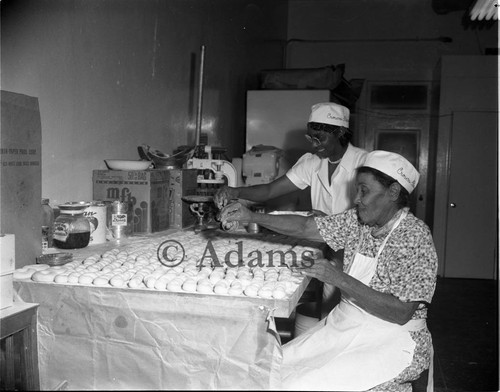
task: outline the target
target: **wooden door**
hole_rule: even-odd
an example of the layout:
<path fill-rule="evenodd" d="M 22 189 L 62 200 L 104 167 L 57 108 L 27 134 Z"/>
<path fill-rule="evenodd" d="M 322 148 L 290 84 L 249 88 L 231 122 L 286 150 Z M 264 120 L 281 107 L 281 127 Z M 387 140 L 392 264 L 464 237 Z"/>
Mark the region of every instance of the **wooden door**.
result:
<path fill-rule="evenodd" d="M 444 268 L 444 276 L 448 278 L 473 278 L 496 279 L 498 228 L 497 230 L 498 176 L 498 112 L 453 112 L 451 139 L 449 181 Z"/>
<path fill-rule="evenodd" d="M 384 150 L 398 153 L 408 159 L 420 173 L 420 179 L 417 187 L 410 196 L 410 208 L 413 213 L 432 227 L 427 212 L 428 204 L 430 199 L 427 194 L 428 189 L 429 139 L 431 101 L 430 82 L 368 82 L 365 101 L 367 109 L 364 118 L 364 129 L 362 146 L 368 151 L 377 150 Z"/>
<path fill-rule="evenodd" d="M 367 134 L 368 150 L 384 150 L 394 152 L 403 156 L 411 162 L 420 173 L 420 179 L 417 187 L 410 196 L 410 209 L 416 216 L 425 221 L 426 213 L 427 172 L 428 156 L 428 120 L 399 114 L 398 116 L 384 117 L 380 116 L 371 120 L 369 125 Z"/>

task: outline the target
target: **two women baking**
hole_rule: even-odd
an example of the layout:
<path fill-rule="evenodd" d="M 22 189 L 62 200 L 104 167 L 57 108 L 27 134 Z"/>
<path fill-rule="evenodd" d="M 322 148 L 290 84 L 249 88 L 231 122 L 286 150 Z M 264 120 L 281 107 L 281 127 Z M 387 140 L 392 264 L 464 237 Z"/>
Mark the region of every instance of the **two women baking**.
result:
<path fill-rule="evenodd" d="M 329 211 L 324 216 L 272 215 L 252 212 L 238 201 L 228 204 L 222 210 L 220 216 L 223 221 L 254 222 L 273 231 L 300 238 L 324 242 L 333 250 L 344 249 L 343 263 L 319 258 L 308 268 L 303 269 L 302 273 L 340 289 L 341 301 L 318 324 L 282 347 L 281 384 L 274 386 L 279 389 L 353 391 L 411 391 L 411 382 L 417 379 L 431 365 L 432 351 L 431 335 L 426 325 L 427 311 L 435 290 L 437 274 L 437 257 L 431 233 L 427 225 L 410 212 L 408 206 L 409 195 L 417 185 L 420 175 L 410 162 L 396 153 L 376 150 L 365 155 L 362 163 L 354 170 L 355 186 L 354 207 L 336 213 Z M 316 145 L 323 143 L 318 134 L 312 135 L 309 127 L 308 133 Z M 288 180 L 296 178 L 287 174 Z M 314 167 L 321 168 L 321 161 Z M 243 191 L 238 197 L 245 198 Z"/>

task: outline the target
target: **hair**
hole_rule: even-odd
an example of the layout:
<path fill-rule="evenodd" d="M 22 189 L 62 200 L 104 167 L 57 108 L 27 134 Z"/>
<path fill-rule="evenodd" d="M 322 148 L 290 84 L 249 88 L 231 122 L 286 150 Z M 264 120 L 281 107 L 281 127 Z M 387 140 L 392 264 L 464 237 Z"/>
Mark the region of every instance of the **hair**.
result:
<path fill-rule="evenodd" d="M 332 133 L 336 135 L 342 147 L 346 147 L 351 140 L 353 135 L 349 128 L 322 123 L 314 122 L 308 122 L 307 126 L 310 130 L 327 132 L 328 133 Z"/>
<path fill-rule="evenodd" d="M 376 169 L 366 166 L 362 166 L 357 169 L 357 173 L 368 173 L 372 174 L 379 183 L 384 187 L 388 189 L 392 183 L 400 183 L 390 176 Z M 396 201 L 397 204 L 400 209 L 409 206 L 409 193 L 406 188 L 405 188 L 400 184 L 400 190 L 398 198 Z"/>

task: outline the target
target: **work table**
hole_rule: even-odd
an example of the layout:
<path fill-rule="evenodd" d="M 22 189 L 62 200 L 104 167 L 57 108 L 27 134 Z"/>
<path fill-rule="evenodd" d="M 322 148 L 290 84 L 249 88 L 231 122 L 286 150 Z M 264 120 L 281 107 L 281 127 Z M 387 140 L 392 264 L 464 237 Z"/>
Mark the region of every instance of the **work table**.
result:
<path fill-rule="evenodd" d="M 303 277 L 290 295 L 282 299 L 183 292 L 173 292 L 142 287 L 136 289 L 73 284 L 40 283 L 29 280 L 20 280 L 13 282 L 16 292 L 22 301 L 39 303 L 40 376 L 42 389 L 50 389 L 66 380 L 68 389 L 267 389 L 276 385 L 281 354 L 281 346 L 274 325 L 274 317 L 289 317 L 309 283 L 309 278 Z M 109 243 L 72 251 L 74 260 L 82 261 L 94 254 L 101 254 L 111 249 L 171 238 L 183 238 L 179 232 L 168 231 L 161 233 L 132 238 L 121 244 Z M 260 239 L 269 239 L 271 249 L 278 244 L 274 235 L 260 235 Z M 297 242 L 285 240 L 289 249 L 298 246 Z M 221 233 L 214 238 L 230 238 L 231 234 Z M 248 241 L 257 237 L 242 237 Z"/>

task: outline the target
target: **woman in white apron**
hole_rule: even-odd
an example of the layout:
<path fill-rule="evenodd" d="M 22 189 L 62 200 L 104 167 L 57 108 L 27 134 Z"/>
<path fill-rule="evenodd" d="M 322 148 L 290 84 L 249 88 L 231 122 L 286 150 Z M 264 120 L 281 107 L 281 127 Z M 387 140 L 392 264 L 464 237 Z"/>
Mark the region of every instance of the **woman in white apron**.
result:
<path fill-rule="evenodd" d="M 325 260 L 317 260 L 312 267 L 303 270 L 305 274 L 339 287 L 342 293 L 342 301 L 318 325 L 284 346 L 281 370 L 282 383 L 275 388 L 302 390 L 363 391 L 411 391 L 411 384 L 430 364 L 432 345 L 431 336 L 426 326 L 427 304 L 431 302 L 435 287 L 437 270 L 437 257 L 429 228 L 406 208 L 409 194 L 417 185 L 419 174 L 409 162 L 398 154 L 381 151 L 375 151 L 369 154 L 363 167 L 358 169 L 356 207 L 343 213 L 326 217 L 308 218 L 293 216 L 257 216 L 237 203 L 225 208 L 220 215 L 227 220 L 252 221 L 284 234 L 326 242 L 333 250 L 345 248 L 344 267 L 336 266 Z"/>

